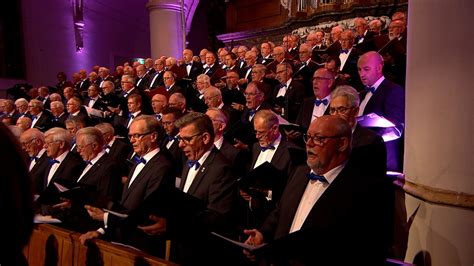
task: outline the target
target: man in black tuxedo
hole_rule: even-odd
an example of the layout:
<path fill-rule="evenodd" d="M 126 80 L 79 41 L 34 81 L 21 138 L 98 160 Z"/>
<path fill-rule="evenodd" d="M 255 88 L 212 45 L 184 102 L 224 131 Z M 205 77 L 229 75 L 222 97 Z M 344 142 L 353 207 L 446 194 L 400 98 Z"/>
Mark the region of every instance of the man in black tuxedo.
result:
<path fill-rule="evenodd" d="M 274 178 L 281 178 L 274 183 L 274 187 L 269 190 L 264 192 L 260 197 L 251 197 L 244 192 L 240 191 L 242 198 L 250 203 L 244 205 L 249 209 L 246 211 L 248 224 L 246 226 L 258 227 L 262 224 L 266 217 L 273 209 L 280 198 L 287 181 L 287 177 L 290 171 L 290 165 L 291 161 L 286 139 L 279 133 L 279 122 L 276 114 L 269 110 L 262 110 L 257 112 L 253 121 L 253 125 L 258 142 L 254 144 L 251 151 L 252 153 L 249 171 L 251 171 L 267 161 L 282 173 L 280 176 Z"/>
<path fill-rule="evenodd" d="M 163 79 L 164 70 L 165 64 L 164 60 L 160 59 L 156 59 L 158 60 L 155 60 L 154 65 L 155 73 L 153 73 L 150 77 L 148 87 L 151 90 L 164 86 Z"/>
<path fill-rule="evenodd" d="M 29 113 L 32 120 L 32 128 L 36 128 L 43 132 L 47 131 L 51 126 L 51 113 L 43 108 L 43 104 L 40 100 L 33 99 L 29 101 L 28 107 Z"/>
<path fill-rule="evenodd" d="M 75 85 L 76 90 L 81 96 L 85 95 L 85 93 L 90 85 L 90 81 L 87 76 L 87 72 L 85 69 L 81 69 L 79 72 L 80 79 Z"/>
<path fill-rule="evenodd" d="M 44 190 L 45 176 L 45 172 L 49 165 L 49 159 L 44 148 L 44 136 L 42 132 L 35 128 L 31 128 L 23 132 L 20 137 L 20 142 L 23 149 L 27 152 L 30 159 L 29 164 L 29 169 L 35 194 L 41 194 Z"/>
<path fill-rule="evenodd" d="M 362 99 L 359 110 L 359 116 L 374 113 L 387 119 L 394 124 L 397 131 L 400 132 L 401 138 L 386 142 L 387 152 L 387 166 L 388 170 L 397 171 L 401 171 L 403 168 L 402 164 L 403 160 L 403 135 L 405 116 L 405 92 L 402 87 L 390 81 L 383 76 L 383 58 L 376 52 L 371 51 L 361 56 L 358 63 L 359 73 L 361 81 L 367 89 L 362 92 L 361 99 Z M 383 133 L 379 128 L 378 133 L 383 136 Z"/>
<path fill-rule="evenodd" d="M 354 43 L 354 46 L 359 49 L 362 53 L 364 53 L 368 51 L 372 51 L 376 50 L 376 48 L 374 40 L 374 32 L 370 31 L 369 32 L 369 28 L 368 23 L 366 19 L 361 17 L 358 17 L 354 19 L 354 27 L 356 35 Z"/>
<path fill-rule="evenodd" d="M 65 122 L 68 117 L 68 115 L 65 111 L 65 109 L 64 104 L 60 101 L 52 101 L 50 105 L 51 107 L 52 121 L 51 123 L 52 127 L 58 127 L 65 128 Z"/>
<path fill-rule="evenodd" d="M 211 86 L 205 90 L 203 99 L 208 108 L 217 108 L 225 112 L 229 120 L 229 123 L 232 124 L 236 122 L 240 119 L 242 113 L 233 108 L 227 105 L 223 102 L 221 90 L 215 87 Z"/>
<path fill-rule="evenodd" d="M 112 158 L 116 161 L 120 163 L 125 163 L 128 154 L 131 152 L 132 148 L 128 140 L 118 139 L 120 138 L 115 137 L 115 133 L 114 129 L 112 125 L 108 123 L 101 123 L 95 126 L 95 127 L 100 130 L 103 135 L 104 139 L 105 146 L 105 150 L 109 155 Z M 125 176 L 129 173 L 124 173 Z"/>
<path fill-rule="evenodd" d="M 89 116 L 86 110 L 81 104 L 82 104 L 81 100 L 77 97 L 76 98 L 75 96 L 68 100 L 68 101 L 66 105 L 66 108 L 69 115 L 68 118 L 74 118 L 79 119 L 85 122 L 86 126 L 91 124 L 89 117 Z"/>
<path fill-rule="evenodd" d="M 192 60 L 193 56 L 193 54 L 192 50 L 188 49 L 184 49 L 183 52 L 183 56 L 184 64 L 183 64 L 179 66 L 182 70 L 182 72 L 187 74 L 183 77 L 191 81 L 186 83 L 188 85 L 192 85 L 192 80 L 193 81 L 196 81 L 197 76 L 201 74 L 203 70 L 203 66 L 200 62 L 196 62 Z"/>
<path fill-rule="evenodd" d="M 120 199 L 122 188 L 120 167 L 117 161 L 104 150 L 105 143 L 103 135 L 99 129 L 92 127 L 86 127 L 78 131 L 76 135 L 76 141 L 79 154 L 86 163 L 86 165 L 76 182 L 85 185 L 94 187 L 96 192 L 100 195 L 112 201 L 119 201 Z"/>
<path fill-rule="evenodd" d="M 236 71 L 236 72 L 240 73 L 240 68 L 237 64 L 237 55 L 231 52 L 229 52 L 225 57 L 225 70 L 228 72 L 232 70 Z"/>
<path fill-rule="evenodd" d="M 47 155 L 50 159 L 49 164 L 45 172 L 44 189 L 55 189 L 54 182 L 61 182 L 62 181 L 70 184 L 77 181 L 77 179 L 84 168 L 85 164 L 81 157 L 76 153 L 70 152 L 72 140 L 72 136 L 66 129 L 60 128 L 53 128 L 45 132 L 45 142 L 44 146 L 46 150 Z"/>
<path fill-rule="evenodd" d="M 207 52 L 205 58 L 207 67 L 206 65 L 203 70 L 203 74 L 204 74 L 210 77 L 210 81 L 212 85 L 213 85 L 220 82 L 222 77 L 226 75 L 226 71 L 221 68 L 216 62 L 216 57 L 214 53 L 212 52 Z"/>
<path fill-rule="evenodd" d="M 113 84 L 114 78 L 115 77 L 110 76 L 110 72 L 108 68 L 104 67 L 100 67 L 98 71 L 99 80 L 98 78 L 99 83 L 99 87 L 101 88 L 104 86 L 104 82 L 107 81 L 111 81 Z"/>
<path fill-rule="evenodd" d="M 273 93 L 272 100 L 274 104 L 273 108 L 285 119 L 291 123 L 294 123 L 297 117 L 301 107 L 306 94 L 306 90 L 303 84 L 299 81 L 292 78 L 293 72 L 291 65 L 287 63 L 282 63 L 277 66 L 276 70 L 276 78 L 279 82 L 279 85 L 274 88 Z"/>
<path fill-rule="evenodd" d="M 357 70 L 357 61 L 360 55 L 360 51 L 355 47 L 353 46 L 354 42 L 354 34 L 352 30 L 346 30 L 342 32 L 340 40 L 341 45 L 341 49 L 339 53 L 339 57 L 341 64 L 339 73 L 339 77 L 355 88 L 361 90 L 363 86 L 360 81 Z"/>
<path fill-rule="evenodd" d="M 226 81 L 226 87 L 222 88 L 221 90 L 224 104 L 231 106 L 236 104 L 240 104 L 242 106 L 246 105 L 245 104 L 244 89 L 239 86 L 238 82 L 239 78 L 239 74 L 238 71 L 234 70 L 229 70 L 228 72 L 227 70 Z"/>
<path fill-rule="evenodd" d="M 310 45 L 305 43 L 300 45 L 299 50 L 299 55 L 301 64 L 300 64 L 299 68 L 295 70 L 293 75 L 293 79 L 303 83 L 305 87 L 305 96 L 309 96 L 312 95 L 312 78 L 314 73 L 320 66 L 316 62 L 311 59 L 311 55 L 312 51 Z"/>
<path fill-rule="evenodd" d="M 306 39 L 306 43 L 310 45 L 311 49 L 311 59 L 320 65 L 324 63 L 324 59 L 320 56 L 323 54 L 319 51 L 326 49 L 328 47 L 323 43 L 324 37 L 324 32 L 320 30 L 316 30 L 318 31 L 311 32 L 307 35 Z"/>
<path fill-rule="evenodd" d="M 279 204 L 259 230 L 254 229 L 243 231 L 248 235 L 247 244 L 256 245 L 285 237 L 268 248 L 266 256 L 271 261 L 282 263 L 289 260 L 300 265 L 348 265 L 356 261 L 362 261 L 370 265 L 382 265 L 386 258 L 391 236 L 393 213 L 393 191 L 389 180 L 381 176 L 377 176 L 366 173 L 351 161 L 351 128 L 345 120 L 335 116 L 323 116 L 311 124 L 306 136 L 307 166 L 300 166 L 290 178 Z M 252 257 L 251 253 L 245 252 L 248 256 Z"/>
<path fill-rule="evenodd" d="M 173 159 L 176 171 L 175 176 L 180 178 L 183 166 L 186 160 L 186 158 L 183 152 L 179 147 L 179 143 L 178 139 L 179 129 L 175 125 L 176 121 L 183 116 L 183 114 L 180 109 L 172 107 L 167 107 L 162 111 L 162 116 L 161 123 L 165 131 L 165 137 L 161 145 L 161 149 L 167 149 L 170 153 Z"/>
<path fill-rule="evenodd" d="M 146 198 L 158 189 L 166 187 L 170 188 L 174 186 L 174 170 L 171 161 L 166 152 L 162 151 L 158 145 L 162 140 L 164 133 L 158 122 L 153 116 L 143 115 L 134 120 L 130 127 L 129 136 L 134 151 L 139 158 L 131 170 L 124 186 L 120 203 L 123 212 L 128 213 L 140 207 Z M 95 220 L 104 222 L 105 229 L 101 228 L 96 231 L 90 231 L 80 237 L 81 242 L 98 237 L 106 233 L 106 237 L 110 237 L 116 241 L 132 245 L 153 254 L 157 254 L 156 245 L 164 245 L 164 242 L 156 243 L 158 240 L 145 234 L 135 225 L 131 227 L 121 222 L 121 218 L 109 212 L 105 212 L 100 208 L 90 206 L 86 206 L 90 216 Z"/>
<path fill-rule="evenodd" d="M 339 86 L 331 93 L 329 112 L 332 115 L 336 115 L 342 118 L 348 122 L 352 129 L 352 159 L 355 160 L 358 165 L 366 167 L 364 171 L 371 171 L 378 176 L 382 176 L 386 174 L 386 158 L 387 156 L 385 144 L 382 138 L 373 131 L 358 125 L 357 120 L 360 102 L 358 93 L 354 88 L 347 85 Z"/>
<path fill-rule="evenodd" d="M 147 86 L 149 82 L 149 78 L 150 78 L 148 74 L 146 74 L 146 69 L 144 65 L 140 65 L 136 67 L 137 75 L 135 86 L 140 92 L 142 92 L 146 89 L 149 89 L 145 86 Z"/>
<path fill-rule="evenodd" d="M 267 42 L 263 42 L 260 47 L 261 57 L 257 61 L 258 64 L 268 65 L 270 63 L 274 60 L 272 57 L 271 53 L 272 51 L 271 45 Z"/>

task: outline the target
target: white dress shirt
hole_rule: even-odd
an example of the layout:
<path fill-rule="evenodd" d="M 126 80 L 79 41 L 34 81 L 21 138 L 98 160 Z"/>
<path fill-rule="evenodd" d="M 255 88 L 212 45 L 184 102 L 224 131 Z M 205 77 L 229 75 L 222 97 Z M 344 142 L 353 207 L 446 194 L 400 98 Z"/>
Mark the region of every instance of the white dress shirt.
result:
<path fill-rule="evenodd" d="M 272 145 L 276 148 L 274 149 L 267 149 L 264 151 L 260 151 L 254 166 L 253 169 L 257 168 L 259 166 L 265 162 L 269 162 L 270 163 L 281 141 L 281 135 L 279 135 L 275 141 L 270 145 Z"/>
<path fill-rule="evenodd" d="M 82 178 L 92 167 L 102 156 L 106 153 L 105 150 L 104 150 L 99 153 L 98 154 L 94 159 L 90 160 L 90 164 L 87 164 L 82 173 L 78 179 L 77 182 L 79 182 Z"/>
<path fill-rule="evenodd" d="M 29 171 L 31 171 L 33 169 L 37 162 L 35 160 L 31 160 L 30 163 L 29 167 Z M 40 150 L 36 156 L 38 159 L 39 160 L 46 150 L 43 148 L 44 149 Z"/>
<path fill-rule="evenodd" d="M 361 116 L 364 114 L 365 107 L 372 96 L 373 94 L 370 90 L 366 95 L 365 97 L 360 104 L 359 109 L 359 111 L 358 115 Z M 375 88 L 374 94 L 378 88 L 380 84 L 385 80 L 384 76 L 380 77 L 371 87 Z"/>
<path fill-rule="evenodd" d="M 347 50 L 349 51 L 346 53 L 341 53 L 339 54 L 339 58 L 341 62 L 340 69 L 341 70 L 343 69 L 346 62 L 352 50 L 352 46 L 351 48 Z"/>
<path fill-rule="evenodd" d="M 330 95 L 329 95 L 322 99 L 317 99 L 319 100 L 323 100 L 327 99 L 328 103 L 328 105 L 320 104 L 318 107 L 315 103 L 314 105 L 311 120 L 312 123 L 316 118 L 323 116 L 326 111 L 326 110 L 328 107 L 331 99 Z"/>
<path fill-rule="evenodd" d="M 204 153 L 203 155 L 198 161 L 200 165 L 201 166 L 197 169 L 196 170 L 194 166 L 189 169 L 187 176 L 186 181 L 183 188 L 183 192 L 187 193 L 199 170 L 202 169 L 204 170 L 203 166 L 202 166 L 205 161 L 209 155 L 212 149 L 211 147 L 211 149 Z"/>
<path fill-rule="evenodd" d="M 157 148 L 155 149 L 143 156 L 143 160 L 144 158 L 146 162 L 137 164 L 135 168 L 129 183 L 128 188 L 130 187 L 135 180 L 138 175 L 142 170 L 149 162 L 160 150 L 161 149 Z"/>
<path fill-rule="evenodd" d="M 318 180 L 310 180 L 307 185 L 304 193 L 300 201 L 292 223 L 289 233 L 292 233 L 301 229 L 301 228 L 314 205 L 329 186 L 335 179 L 343 169 L 345 164 L 342 164 L 332 169 L 323 175 L 328 182 L 329 183 L 324 183 Z"/>
<path fill-rule="evenodd" d="M 58 163 L 53 163 L 48 174 L 47 182 L 47 186 L 49 186 L 49 184 L 52 178 L 62 162 L 63 162 L 65 158 L 69 152 L 68 150 L 63 153 L 64 154 L 59 155 L 57 158 L 53 158 L 58 161 L 60 162 Z"/>

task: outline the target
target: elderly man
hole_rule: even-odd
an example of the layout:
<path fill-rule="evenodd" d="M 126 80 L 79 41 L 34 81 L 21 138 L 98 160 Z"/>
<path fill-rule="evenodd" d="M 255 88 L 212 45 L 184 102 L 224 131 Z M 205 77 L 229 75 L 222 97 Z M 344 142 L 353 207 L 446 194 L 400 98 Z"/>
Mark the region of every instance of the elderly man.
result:
<path fill-rule="evenodd" d="M 262 57 L 257 60 L 257 63 L 260 64 L 266 65 L 270 64 L 273 60 L 272 55 L 272 49 L 271 45 L 267 42 L 263 42 L 260 47 L 260 49 Z"/>
<path fill-rule="evenodd" d="M 136 81 L 135 86 L 139 91 L 143 91 L 148 88 L 146 87 L 149 82 L 149 75 L 147 74 L 146 67 L 143 65 L 139 65 L 136 69 L 137 73 L 137 77 Z"/>
<path fill-rule="evenodd" d="M 366 171 L 373 171 L 373 173 L 379 176 L 385 175 L 386 171 L 386 148 L 382 138 L 372 131 L 359 125 L 357 122 L 360 101 L 358 92 L 352 87 L 344 85 L 345 86 L 339 86 L 331 93 L 331 97 L 329 111 L 330 115 L 336 115 L 342 118 L 348 122 L 352 129 L 352 156 L 354 160 L 358 160 L 357 163 L 361 166 L 366 166 Z"/>
<path fill-rule="evenodd" d="M 45 190 L 49 188 L 54 189 L 54 182 L 58 181 L 59 183 L 68 184 L 75 182 L 84 168 L 85 164 L 79 155 L 70 151 L 72 140 L 72 136 L 66 129 L 60 128 L 53 128 L 45 132 L 44 136 L 45 138 L 44 147 L 46 150 L 47 156 L 51 159 L 45 173 L 46 181 L 45 179 L 44 186 Z"/>
<path fill-rule="evenodd" d="M 385 78 L 382 72 L 383 66 L 383 59 L 377 52 L 369 52 L 361 56 L 358 62 L 358 66 L 360 78 L 363 84 L 366 88 L 361 95 L 361 102 L 358 115 L 360 116 L 374 113 L 385 118 L 394 123 L 399 132 L 403 132 L 405 117 L 405 93 L 403 88 Z M 388 170 L 401 171 L 403 159 L 403 142 L 399 139 L 386 142 L 387 148 L 387 166 Z"/>
<path fill-rule="evenodd" d="M 369 31 L 369 27 L 366 19 L 365 19 L 361 17 L 358 17 L 354 19 L 354 27 L 356 35 L 355 39 L 354 44 L 361 52 L 365 52 L 373 50 L 376 50 L 375 44 L 373 38 L 374 40 L 374 33 L 371 31 Z"/>
<path fill-rule="evenodd" d="M 161 146 L 162 149 L 167 149 L 170 153 L 173 159 L 175 167 L 176 173 L 176 177 L 180 177 L 182 171 L 183 165 L 186 160 L 183 151 L 179 148 L 178 144 L 179 144 L 178 138 L 179 128 L 175 124 L 176 121 L 184 115 L 178 108 L 168 107 L 163 110 L 163 116 L 161 122 L 166 134 Z"/>
<path fill-rule="evenodd" d="M 272 99 L 274 103 L 274 110 L 278 111 L 278 113 L 289 122 L 294 123 L 296 119 L 300 109 L 302 105 L 303 100 L 306 94 L 305 92 L 306 90 L 304 86 L 301 82 L 297 80 L 293 80 L 293 71 L 291 65 L 287 63 L 282 63 L 277 66 L 276 78 L 279 82 L 278 86 L 275 87 L 273 91 Z"/>
<path fill-rule="evenodd" d="M 187 74 L 183 77 L 190 80 L 191 81 L 195 81 L 198 75 L 202 73 L 203 69 L 203 67 L 201 63 L 193 61 L 192 58 L 193 58 L 193 54 L 192 50 L 188 49 L 184 49 L 182 54 L 183 56 L 184 64 L 180 66 L 180 67 L 184 73 L 186 73 Z"/>
<path fill-rule="evenodd" d="M 341 45 L 341 49 L 339 53 L 339 57 L 341 64 L 339 74 L 339 78 L 343 79 L 352 86 L 361 90 L 363 86 L 361 84 L 359 78 L 357 74 L 357 61 L 360 55 L 360 50 L 353 46 L 354 42 L 354 35 L 352 30 L 346 30 L 342 32 L 340 40 Z"/>
<path fill-rule="evenodd" d="M 111 158 L 113 158 L 118 162 L 122 163 L 126 161 L 127 156 L 131 151 L 131 147 L 130 143 L 115 137 L 115 133 L 114 129 L 111 124 L 107 123 L 101 123 L 97 125 L 96 124 L 95 128 L 99 129 L 103 136 L 105 145 L 105 151 L 109 154 Z M 125 173 L 126 176 L 129 173 Z"/>
<path fill-rule="evenodd" d="M 85 69 L 81 69 L 79 72 L 79 81 L 75 84 L 77 93 L 78 92 L 81 93 L 85 92 L 90 85 L 91 84 L 89 79 L 87 77 L 87 72 Z"/>
<path fill-rule="evenodd" d="M 15 101 L 15 105 L 20 117 L 28 116 L 28 101 L 24 98 L 20 98 Z"/>
<path fill-rule="evenodd" d="M 170 162 L 168 155 L 161 150 L 158 145 L 163 139 L 164 133 L 158 122 L 153 116 L 144 115 L 135 119 L 130 128 L 129 135 L 128 135 L 134 151 L 138 157 L 136 164 L 131 170 L 125 183 L 120 204 L 127 213 L 137 209 L 144 201 L 149 196 L 155 191 L 160 188 L 166 187 L 170 188 L 174 186 L 174 173 L 171 160 Z M 103 221 L 105 229 L 101 228 L 96 231 L 90 231 L 80 237 L 81 242 L 98 237 L 106 232 L 112 234 L 112 239 L 131 245 L 156 255 L 154 239 L 135 228 L 128 227 L 120 222 L 121 218 L 109 212 L 105 212 L 100 208 L 85 205 L 90 215 L 94 220 Z"/>
<path fill-rule="evenodd" d="M 119 163 L 104 150 L 105 140 L 100 130 L 93 127 L 87 127 L 79 130 L 76 135 L 77 151 L 86 163 L 86 165 L 76 182 L 85 185 L 94 187 L 96 192 L 100 195 L 114 201 L 119 201 L 122 189 L 120 167 Z"/>
<path fill-rule="evenodd" d="M 162 94 L 155 94 L 152 98 L 151 102 L 152 104 L 152 108 L 155 116 L 158 121 L 161 121 L 163 109 L 167 106 L 168 102 L 168 100 L 166 96 Z"/>
<path fill-rule="evenodd" d="M 314 73 L 317 69 L 322 67 L 312 60 L 312 47 L 308 44 L 301 44 L 299 50 L 300 66 L 294 71 L 293 78 L 300 81 L 304 84 L 305 88 L 305 95 L 311 95 L 312 87 L 312 78 Z"/>
<path fill-rule="evenodd" d="M 355 261 L 363 261 L 371 265 L 382 265 L 386 257 L 391 235 L 393 203 L 393 192 L 387 179 L 382 176 L 371 175 L 360 170 L 350 159 L 351 145 L 351 128 L 345 120 L 335 116 L 323 116 L 312 123 L 305 137 L 307 156 L 307 166 L 299 166 L 290 178 L 279 203 L 260 229 L 244 230 L 249 235 L 246 244 L 257 245 L 284 237 L 279 244 L 275 244 L 268 252 L 272 261 L 282 263 L 289 260 L 299 265 L 348 265 Z M 252 257 L 250 253 L 246 252 L 248 256 Z"/>
<path fill-rule="evenodd" d="M 17 119 L 16 126 L 20 128 L 24 131 L 31 128 L 32 122 L 31 118 L 25 116 Z"/>
<path fill-rule="evenodd" d="M 152 74 L 149 79 L 150 83 L 147 85 L 150 90 L 156 89 L 156 88 L 164 86 L 163 75 L 165 70 L 164 69 L 165 63 L 163 60 L 159 59 L 157 59 L 156 61 L 155 59 L 154 65 L 155 73 Z"/>
<path fill-rule="evenodd" d="M 106 80 L 105 82 L 104 80 L 102 87 L 101 86 L 103 93 L 101 99 L 102 102 L 105 108 L 105 110 L 104 114 L 106 118 L 110 117 L 112 113 L 111 113 L 114 109 L 118 109 L 119 103 L 120 105 L 120 100 L 119 96 L 115 94 L 115 86 L 113 82 L 111 81 Z"/>
<path fill-rule="evenodd" d="M 204 94 L 204 100 L 208 108 L 217 108 L 225 112 L 228 117 L 229 123 L 232 124 L 236 122 L 240 117 L 240 112 L 229 106 L 224 104 L 223 102 L 222 95 L 221 91 L 217 88 L 212 86 L 208 88 Z"/>
<path fill-rule="evenodd" d="M 373 19 L 375 20 L 371 20 L 368 24 L 368 27 L 370 32 L 373 32 L 374 36 L 378 36 L 381 35 L 382 26 L 382 22 L 378 19 Z"/>
<path fill-rule="evenodd" d="M 16 107 L 13 101 L 14 100 L 7 99 L 3 101 L 4 109 L 4 114 L 2 115 L 0 115 L 0 119 L 7 117 L 11 119 L 13 125 L 16 124 L 17 119 L 20 117 L 20 113 L 16 110 Z"/>
<path fill-rule="evenodd" d="M 42 102 L 38 100 L 34 99 L 30 100 L 30 101 L 28 105 L 28 109 L 30 116 L 32 120 L 32 128 L 36 128 L 43 132 L 44 132 L 50 128 L 51 114 L 46 110 L 44 110 Z"/>
<path fill-rule="evenodd" d="M 313 79 L 313 96 L 304 99 L 303 104 L 301 108 L 297 118 L 295 122 L 300 125 L 305 129 L 309 128 L 310 123 L 314 121 L 316 118 L 321 116 L 325 114 L 330 114 L 328 109 L 330 98 L 330 94 L 334 87 L 335 82 L 335 78 L 334 73 L 324 68 L 321 68 L 314 72 Z"/>
<path fill-rule="evenodd" d="M 252 67 L 256 64 L 257 58 L 257 54 L 253 51 L 247 51 L 245 55 L 245 59 L 246 65 L 244 68 L 240 69 L 240 77 L 242 77 L 239 81 L 239 85 L 245 85 L 252 81 L 252 77 L 251 73 L 252 71 Z"/>
<path fill-rule="evenodd" d="M 69 99 L 66 105 L 66 108 L 69 115 L 68 118 L 75 117 L 76 117 L 84 121 L 87 126 L 90 122 L 89 121 L 89 117 L 86 111 L 81 105 L 82 105 L 82 101 L 77 97 L 71 97 L 73 98 Z"/>
<path fill-rule="evenodd" d="M 44 136 L 42 132 L 35 128 L 24 130 L 19 139 L 22 146 L 23 150 L 25 150 L 30 158 L 29 171 L 31 176 L 35 194 L 40 194 L 44 191 L 45 179 L 45 172 L 49 165 L 49 158 L 47 157 L 46 150 L 44 147 Z"/>
<path fill-rule="evenodd" d="M 205 58 L 207 67 L 206 65 L 203 70 L 203 74 L 207 75 L 210 77 L 210 81 L 213 86 L 215 83 L 219 83 L 221 78 L 226 75 L 226 71 L 221 68 L 217 63 L 215 54 L 212 52 L 207 52 Z"/>
<path fill-rule="evenodd" d="M 49 105 L 51 105 L 52 121 L 52 127 L 60 127 L 65 128 L 65 122 L 68 117 L 68 115 L 65 111 L 65 107 L 61 101 L 54 101 Z"/>
<path fill-rule="evenodd" d="M 176 92 L 178 93 L 174 93 L 169 97 L 168 106 L 171 107 L 178 108 L 182 113 L 186 113 L 187 111 L 187 103 L 186 99 L 182 93 Z"/>
<path fill-rule="evenodd" d="M 107 81 L 112 81 L 112 83 L 114 79 L 111 75 L 110 77 L 110 72 L 108 68 L 104 67 L 100 67 L 98 71 L 99 79 L 99 87 L 103 88 L 102 87 L 104 86 L 104 82 Z"/>
<path fill-rule="evenodd" d="M 292 59 L 285 58 L 285 50 L 284 48 L 280 46 L 276 46 L 273 50 L 274 61 L 269 64 L 266 66 L 269 73 L 265 76 L 268 78 L 274 78 L 276 73 L 276 69 L 277 65 L 281 63 L 286 62 L 291 63 L 289 64 L 293 66 L 295 65 L 295 61 L 291 60 Z"/>

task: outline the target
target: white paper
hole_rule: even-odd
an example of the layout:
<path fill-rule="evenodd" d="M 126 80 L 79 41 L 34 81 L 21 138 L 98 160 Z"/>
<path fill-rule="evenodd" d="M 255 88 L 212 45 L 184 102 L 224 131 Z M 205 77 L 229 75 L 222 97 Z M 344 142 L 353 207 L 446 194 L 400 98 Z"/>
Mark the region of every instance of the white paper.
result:
<path fill-rule="evenodd" d="M 54 218 L 51 216 L 50 215 L 44 216 L 40 214 L 36 214 L 34 217 L 34 223 L 37 224 L 44 224 L 42 223 L 50 224 L 61 223 L 62 221 L 58 219 Z"/>
<path fill-rule="evenodd" d="M 114 211 L 109 210 L 104 208 L 103 211 L 107 212 L 115 216 L 122 218 L 127 218 L 128 216 L 128 214 L 119 213 Z"/>
<path fill-rule="evenodd" d="M 231 239 L 223 236 L 217 233 L 213 232 L 210 233 L 218 237 L 234 244 L 243 248 L 247 250 L 252 251 L 256 250 L 268 244 L 265 243 L 260 245 L 251 245 L 237 241 Z"/>

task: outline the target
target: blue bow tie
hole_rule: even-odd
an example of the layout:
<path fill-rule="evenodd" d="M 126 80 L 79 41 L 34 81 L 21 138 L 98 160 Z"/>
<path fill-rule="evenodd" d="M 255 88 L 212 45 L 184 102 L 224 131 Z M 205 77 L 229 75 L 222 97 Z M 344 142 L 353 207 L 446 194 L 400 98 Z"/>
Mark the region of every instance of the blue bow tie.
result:
<path fill-rule="evenodd" d="M 33 159 L 36 163 L 39 159 L 39 158 L 35 156 L 31 156 L 30 159 L 30 161 L 33 161 Z"/>
<path fill-rule="evenodd" d="M 83 161 L 87 164 L 85 165 L 92 165 L 92 162 L 88 160 Z"/>
<path fill-rule="evenodd" d="M 275 147 L 273 145 L 269 145 L 265 147 L 264 146 L 260 146 L 260 150 L 263 152 L 265 152 L 267 150 L 275 150 Z"/>
<path fill-rule="evenodd" d="M 321 104 L 328 105 L 328 100 L 326 99 L 321 100 L 317 99 L 316 100 L 315 98 L 314 103 L 316 106 L 320 106 Z"/>
<path fill-rule="evenodd" d="M 343 49 L 339 52 L 342 54 L 342 53 L 346 54 L 350 51 L 347 49 Z"/>
<path fill-rule="evenodd" d="M 278 87 L 283 88 L 285 87 L 286 89 L 287 85 L 285 84 L 279 84 L 281 85 Z"/>
<path fill-rule="evenodd" d="M 375 92 L 376 88 L 374 87 L 365 87 L 366 92 L 370 92 L 369 91 L 373 94 Z"/>
<path fill-rule="evenodd" d="M 129 94 L 125 92 L 123 95 L 124 98 L 125 96 L 125 99 L 128 95 Z"/>
<path fill-rule="evenodd" d="M 54 122 L 58 122 L 59 121 L 59 117 L 55 116 L 54 116 L 53 120 Z"/>
<path fill-rule="evenodd" d="M 140 164 L 141 163 L 146 164 L 146 160 L 144 158 L 140 157 L 139 157 L 136 155 L 135 154 L 132 158 L 132 159 L 136 164 Z"/>
<path fill-rule="evenodd" d="M 156 114 L 155 116 L 157 120 L 161 120 L 162 116 L 161 114 Z"/>
<path fill-rule="evenodd" d="M 301 65 L 301 67 L 305 67 L 307 65 L 306 62 L 302 62 Z"/>
<path fill-rule="evenodd" d="M 311 180 L 319 181 L 323 183 L 328 183 L 328 182 L 324 176 L 322 175 L 318 175 L 314 173 L 313 174 L 312 172 L 307 174 L 307 177 Z"/>
<path fill-rule="evenodd" d="M 37 116 L 33 115 L 31 115 L 32 120 L 38 119 L 37 118 Z"/>
<path fill-rule="evenodd" d="M 50 159 L 49 162 L 49 164 L 54 165 L 52 164 L 59 163 L 59 161 L 55 159 Z"/>
<path fill-rule="evenodd" d="M 174 140 L 176 140 L 178 139 L 174 136 L 168 135 L 166 136 L 168 141 L 170 142 Z"/>
<path fill-rule="evenodd" d="M 258 111 L 256 110 L 252 109 L 248 111 L 249 115 L 250 116 L 256 115 L 254 114 Z"/>
<path fill-rule="evenodd" d="M 166 91 L 169 91 L 170 90 L 170 86 L 165 86 Z"/>
<path fill-rule="evenodd" d="M 185 63 L 185 66 L 192 66 L 192 63 Z"/>
<path fill-rule="evenodd" d="M 129 115 L 128 113 L 128 118 L 134 119 L 136 117 L 134 115 L 130 113 Z"/>
<path fill-rule="evenodd" d="M 189 167 L 190 168 L 194 167 L 195 171 L 196 170 L 200 167 L 200 165 L 199 161 L 195 160 L 189 160 L 188 159 L 187 164 Z"/>

